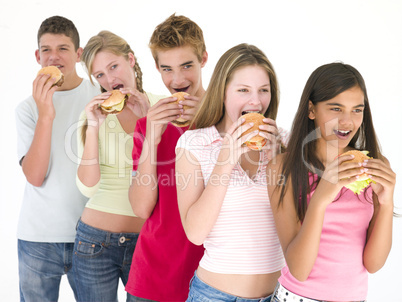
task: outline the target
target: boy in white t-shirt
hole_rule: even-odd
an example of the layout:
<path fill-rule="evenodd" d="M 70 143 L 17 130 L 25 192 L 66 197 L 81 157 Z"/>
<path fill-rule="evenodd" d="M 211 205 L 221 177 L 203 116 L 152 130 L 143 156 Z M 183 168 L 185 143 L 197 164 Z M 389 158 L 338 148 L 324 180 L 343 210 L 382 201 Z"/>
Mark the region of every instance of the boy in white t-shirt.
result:
<path fill-rule="evenodd" d="M 16 107 L 16 120 L 18 136 L 18 154 L 21 167 L 27 181 L 17 230 L 21 301 L 58 301 L 60 280 L 63 274 L 67 274 L 71 286 L 75 294 L 75 287 L 72 276 L 71 263 L 75 234 L 75 227 L 87 200 L 78 190 L 75 183 L 75 175 L 77 167 L 75 130 L 79 115 L 89 101 L 100 92 L 100 88 L 77 76 L 76 63 L 80 62 L 82 49 L 79 45 L 79 35 L 75 26 L 70 20 L 59 16 L 53 16 L 43 21 L 38 32 L 38 48 L 35 52 L 37 62 L 43 67 L 51 65 L 58 67 L 64 75 L 64 82 L 61 87 L 51 86 L 56 80 L 46 75 L 39 75 L 34 79 L 32 95 Z"/>

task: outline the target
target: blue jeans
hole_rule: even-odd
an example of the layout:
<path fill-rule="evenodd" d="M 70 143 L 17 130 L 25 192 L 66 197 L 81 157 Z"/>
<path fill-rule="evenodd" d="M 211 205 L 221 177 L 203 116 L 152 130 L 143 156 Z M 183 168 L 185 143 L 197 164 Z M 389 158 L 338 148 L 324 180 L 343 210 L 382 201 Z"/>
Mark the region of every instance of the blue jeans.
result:
<path fill-rule="evenodd" d="M 113 302 L 118 300 L 118 290 L 119 278 L 126 285 L 134 251 L 139 233 L 113 233 L 101 230 L 87 225 L 79 220 L 74 248 L 73 261 L 73 268 L 75 281 L 77 288 L 78 301 L 83 301 L 88 302 L 92 301 L 100 302 L 102 301 Z M 133 301 L 133 296 L 127 294 L 127 301 Z"/>
<path fill-rule="evenodd" d="M 73 274 L 71 269 L 72 263 L 72 259 L 73 243 L 52 243 L 34 242 L 18 240 L 19 279 L 20 293 L 20 301 L 34 301 L 53 302 L 58 300 L 59 294 L 59 289 L 62 275 L 66 274 L 70 285 L 73 290 L 75 298 L 77 297 Z"/>
<path fill-rule="evenodd" d="M 190 283 L 190 289 L 188 299 L 185 301 L 190 302 L 271 302 L 271 296 L 265 297 L 266 298 L 251 299 L 243 298 L 228 294 L 210 286 L 199 279 L 196 274 L 196 272 Z"/>

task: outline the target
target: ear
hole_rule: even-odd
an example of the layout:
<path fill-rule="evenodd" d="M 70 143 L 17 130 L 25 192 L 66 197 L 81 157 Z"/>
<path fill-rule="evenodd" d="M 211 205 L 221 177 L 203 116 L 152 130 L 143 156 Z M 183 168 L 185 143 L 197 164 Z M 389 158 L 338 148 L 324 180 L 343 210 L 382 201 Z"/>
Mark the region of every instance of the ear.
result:
<path fill-rule="evenodd" d="M 134 67 L 136 60 L 135 62 L 135 57 L 133 53 L 129 53 L 128 55 L 128 59 L 129 63 L 132 68 Z"/>
<path fill-rule="evenodd" d="M 83 52 L 83 48 L 81 47 L 78 48 L 76 54 L 77 52 L 77 58 L 76 63 L 79 63 L 81 61 L 81 57 Z"/>
<path fill-rule="evenodd" d="M 37 63 L 41 65 L 40 60 L 40 52 L 38 48 L 35 52 L 35 57 L 37 61 Z"/>
<path fill-rule="evenodd" d="M 202 69 L 204 67 L 207 62 L 208 58 L 208 54 L 207 51 L 205 51 L 202 56 L 201 65 Z"/>
<path fill-rule="evenodd" d="M 309 99 L 309 119 L 314 120 L 315 118 L 315 114 L 314 109 L 315 111 L 314 105 Z"/>

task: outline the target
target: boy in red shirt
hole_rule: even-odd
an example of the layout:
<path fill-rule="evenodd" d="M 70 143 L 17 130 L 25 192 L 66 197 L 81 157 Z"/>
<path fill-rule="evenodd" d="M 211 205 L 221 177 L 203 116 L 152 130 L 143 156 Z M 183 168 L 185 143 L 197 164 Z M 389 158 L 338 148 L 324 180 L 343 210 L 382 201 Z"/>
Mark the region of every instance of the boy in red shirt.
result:
<path fill-rule="evenodd" d="M 176 127 L 169 123 L 179 117 L 191 121 L 205 91 L 202 85 L 201 71 L 208 59 L 202 31 L 196 23 L 186 17 L 173 15 L 156 27 L 150 41 L 150 47 L 158 70 L 161 74 L 163 82 L 171 94 L 182 91 L 190 94 L 178 104 L 172 102 L 178 98 L 170 97 L 161 100 L 150 109 L 146 117 L 138 121 L 134 134 L 134 146 L 133 153 L 134 167 L 132 183 L 129 192 L 129 198 L 135 214 L 147 219 L 141 231 L 134 254 L 126 290 L 139 301 L 183 301 L 187 299 L 190 281 L 204 252 L 203 247 L 192 244 L 187 238 L 183 229 L 178 209 L 175 176 L 175 147 L 178 139 L 189 127 Z M 190 109 L 184 109 L 185 104 Z"/>

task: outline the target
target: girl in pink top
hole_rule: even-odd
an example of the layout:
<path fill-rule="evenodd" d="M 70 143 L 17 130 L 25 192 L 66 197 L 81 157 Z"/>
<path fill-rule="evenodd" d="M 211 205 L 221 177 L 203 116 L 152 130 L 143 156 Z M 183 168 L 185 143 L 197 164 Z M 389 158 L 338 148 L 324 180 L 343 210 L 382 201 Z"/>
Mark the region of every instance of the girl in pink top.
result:
<path fill-rule="evenodd" d="M 366 299 L 368 285 L 367 272 L 374 273 L 384 265 L 391 248 L 392 236 L 393 198 L 396 176 L 385 157 L 381 154 L 374 129 L 364 80 L 358 71 L 351 66 L 341 63 L 332 63 L 317 68 L 307 81 L 293 125 L 287 153 L 278 155 L 275 161 L 271 161 L 267 168 L 278 171 L 279 178 L 272 178 L 268 188 L 276 226 L 287 265 L 283 270 L 272 301 L 362 301 Z M 367 173 L 372 181 L 371 185 L 357 195 L 344 186 L 354 182 L 361 173 Z M 361 163 L 350 162 L 354 155 L 339 155 L 352 149 L 367 150 L 372 158 Z"/>
<path fill-rule="evenodd" d="M 205 252 L 191 283 L 188 301 L 238 301 L 240 296 L 241 301 L 269 301 L 284 263 L 283 255 L 276 232 L 268 197 L 266 181 L 267 177 L 266 165 L 278 146 L 279 133 L 275 122 L 278 106 L 278 85 L 273 67 L 263 52 L 253 45 L 240 44 L 228 50 L 218 61 L 199 110 L 192 122 L 198 129 L 186 131 L 180 138 L 176 147 L 176 182 L 179 210 L 185 233 L 190 241 L 198 245 L 204 244 Z M 252 127 L 240 117 L 247 112 L 258 112 L 265 115 L 264 124 L 250 134 L 242 136 L 245 131 Z M 261 152 L 251 150 L 242 144 L 258 133 L 268 140 L 267 148 Z"/>

